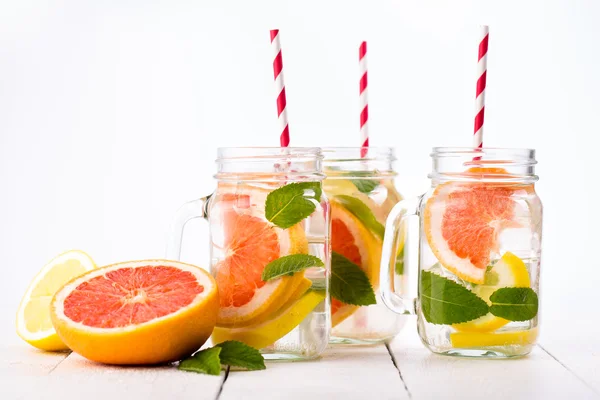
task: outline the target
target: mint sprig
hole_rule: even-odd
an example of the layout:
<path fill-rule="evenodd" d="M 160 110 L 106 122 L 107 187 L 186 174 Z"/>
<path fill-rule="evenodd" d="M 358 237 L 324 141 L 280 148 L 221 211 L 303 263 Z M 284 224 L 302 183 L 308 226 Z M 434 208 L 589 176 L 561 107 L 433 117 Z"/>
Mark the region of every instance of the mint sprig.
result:
<path fill-rule="evenodd" d="M 332 201 L 339 203 L 358 219 L 372 232 L 379 238 L 383 239 L 385 228 L 376 218 L 370 208 L 360 200 L 354 197 L 346 195 L 338 195 L 333 197 Z"/>
<path fill-rule="evenodd" d="M 265 205 L 265 215 L 268 221 L 281 228 L 286 229 L 296 224 L 313 213 L 316 208 L 316 203 L 320 202 L 322 191 L 321 182 L 302 182 L 298 183 L 291 183 L 279 188 L 268 194 Z"/>
<path fill-rule="evenodd" d="M 480 317 L 488 313 L 488 306 L 486 302 L 475 294 L 463 286 L 455 282 L 428 271 L 421 271 L 420 290 L 420 296 L 421 308 L 424 316 L 427 321 L 434 324 L 452 324 L 470 321 Z"/>
<path fill-rule="evenodd" d="M 228 341 L 215 345 L 214 347 L 201 350 L 179 363 L 178 369 L 187 371 L 212 375 L 219 375 L 223 365 L 239 367 L 249 370 L 261 370 L 266 368 L 263 357 L 258 350 L 239 341 Z"/>
<path fill-rule="evenodd" d="M 214 347 L 199 351 L 192 356 L 180 362 L 178 369 L 191 372 L 202 373 L 212 375 L 219 375 L 221 370 L 221 364 L 219 355 L 222 350 L 220 347 Z"/>
<path fill-rule="evenodd" d="M 266 282 L 266 281 L 285 275 L 290 275 L 308 268 L 315 267 L 323 267 L 324 265 L 323 261 L 319 258 L 308 254 L 295 254 L 281 257 L 267 264 L 262 273 L 262 280 Z"/>
<path fill-rule="evenodd" d="M 488 313 L 512 321 L 526 321 L 535 317 L 538 312 L 538 295 L 530 288 L 521 288 L 513 287 L 499 288 L 490 297 L 491 306 L 467 288 L 449 279 L 428 271 L 421 271 L 420 296 L 421 309 L 426 320 L 434 324 L 453 324 L 467 322 L 478 318 Z"/>
<path fill-rule="evenodd" d="M 379 187 L 379 181 L 375 180 L 367 179 L 351 179 L 351 181 L 357 188 L 360 192 L 367 194 L 371 193 L 378 185 Z"/>
<path fill-rule="evenodd" d="M 330 290 L 331 296 L 347 304 L 362 306 L 376 304 L 376 300 L 374 291 L 368 278 L 364 271 L 357 265 L 339 253 L 332 252 L 331 263 L 331 273 Z"/>
<path fill-rule="evenodd" d="M 490 311 L 493 315 L 512 321 L 527 321 L 537 316 L 539 303 L 537 294 L 530 288 L 524 287 L 508 287 L 496 290 L 490 297 L 491 302 Z"/>
<path fill-rule="evenodd" d="M 266 369 L 263 357 L 258 350 L 241 342 L 231 340 L 216 345 L 215 347 L 221 348 L 220 359 L 221 364 L 244 368 L 248 370 L 261 370 Z"/>

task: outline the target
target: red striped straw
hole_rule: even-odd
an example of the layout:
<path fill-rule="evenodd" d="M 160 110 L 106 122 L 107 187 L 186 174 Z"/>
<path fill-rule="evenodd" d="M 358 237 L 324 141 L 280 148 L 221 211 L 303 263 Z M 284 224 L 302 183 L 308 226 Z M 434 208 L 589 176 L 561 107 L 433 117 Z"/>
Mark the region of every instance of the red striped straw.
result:
<path fill-rule="evenodd" d="M 270 31 L 271 42 L 274 56 L 273 64 L 274 78 L 277 96 L 277 108 L 279 124 L 281 130 L 280 139 L 280 147 L 288 147 L 290 142 L 288 121 L 286 107 L 286 99 L 283 69 L 283 65 L 281 48 L 279 30 L 275 29 Z"/>
<path fill-rule="evenodd" d="M 475 111 L 473 147 L 478 148 L 482 148 L 483 144 L 483 131 L 485 107 L 485 91 L 486 87 L 487 65 L 488 40 L 489 36 L 489 27 L 485 25 L 480 26 L 479 39 L 479 45 L 477 71 L 477 77 L 478 75 L 476 90 Z"/>
<path fill-rule="evenodd" d="M 360 80 L 359 86 L 360 88 L 360 119 L 361 151 L 361 157 L 365 157 L 367 153 L 369 145 L 368 122 L 368 93 L 367 86 L 368 88 L 367 67 L 367 42 L 363 41 L 359 48 L 359 58 Z"/>

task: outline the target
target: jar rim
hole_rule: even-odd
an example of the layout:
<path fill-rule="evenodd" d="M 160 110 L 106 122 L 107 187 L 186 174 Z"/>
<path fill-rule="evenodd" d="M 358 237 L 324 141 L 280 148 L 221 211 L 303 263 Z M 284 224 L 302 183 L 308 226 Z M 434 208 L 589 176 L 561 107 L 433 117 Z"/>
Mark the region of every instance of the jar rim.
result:
<path fill-rule="evenodd" d="M 456 147 L 445 146 L 441 147 L 433 147 L 430 156 L 458 156 L 473 155 L 475 156 L 489 154 L 494 154 L 506 156 L 510 155 L 514 157 L 535 159 L 536 150 L 532 148 L 515 148 L 493 147 L 484 147 L 480 148 L 476 147 Z"/>
<path fill-rule="evenodd" d="M 317 147 L 273 147 L 250 146 L 248 147 L 221 147 L 217 148 L 217 162 L 228 160 L 253 159 L 278 158 L 285 157 L 290 158 L 313 157 L 319 159 L 323 159 L 321 148 Z"/>

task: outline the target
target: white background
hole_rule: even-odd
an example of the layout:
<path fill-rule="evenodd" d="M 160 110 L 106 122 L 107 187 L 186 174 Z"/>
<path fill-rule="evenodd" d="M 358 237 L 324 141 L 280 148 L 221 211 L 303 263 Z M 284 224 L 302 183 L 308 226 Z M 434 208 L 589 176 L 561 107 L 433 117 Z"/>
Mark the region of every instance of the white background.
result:
<path fill-rule="evenodd" d="M 0 1 L 0 302 L 0 329 L 13 340 L 14 313 L 29 281 L 46 262 L 59 253 L 72 248 L 84 249 L 101 264 L 131 259 L 163 256 L 171 216 L 181 203 L 211 192 L 217 146 L 278 145 L 269 28 L 281 28 L 292 145 L 358 145 L 358 44 L 368 39 L 371 144 L 397 147 L 398 186 L 407 197 L 427 190 L 431 146 L 470 145 L 473 124 L 477 23 L 491 25 L 485 139 L 488 146 L 537 148 L 538 152 L 539 193 L 545 205 L 542 280 L 542 318 L 577 325 L 577 316 L 592 318 L 599 279 L 597 147 L 600 81 L 600 2 L 586 1 L 319 1 L 66 1 Z M 186 259 L 206 265 L 206 230 L 199 221 L 188 230 Z"/>

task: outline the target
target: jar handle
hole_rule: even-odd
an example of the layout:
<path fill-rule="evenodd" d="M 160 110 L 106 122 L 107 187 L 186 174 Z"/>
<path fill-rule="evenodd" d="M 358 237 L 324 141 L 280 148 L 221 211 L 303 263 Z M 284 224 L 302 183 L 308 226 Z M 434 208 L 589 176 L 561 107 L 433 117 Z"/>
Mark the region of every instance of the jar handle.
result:
<path fill-rule="evenodd" d="M 202 218 L 206 219 L 208 217 L 207 208 L 208 201 L 212 195 L 210 195 L 205 197 L 188 202 L 179 208 L 176 213 L 173 221 L 171 227 L 167 246 L 166 255 L 167 259 L 180 260 L 182 240 L 185 226 L 190 220 L 197 218 Z"/>
<path fill-rule="evenodd" d="M 413 216 L 420 216 L 418 211 L 421 197 L 409 200 L 403 200 L 394 206 L 387 219 L 386 224 L 382 252 L 380 273 L 381 291 L 381 296 L 384 303 L 391 310 L 399 314 L 415 314 L 414 305 L 414 299 L 407 298 L 402 294 L 397 294 L 392 286 L 395 269 L 398 253 L 398 245 L 401 239 L 400 234 L 405 231 L 405 218 Z M 407 261 L 407 254 L 412 253 L 405 248 L 403 253 L 405 271 L 410 271 L 410 266 Z M 414 241 L 408 241 L 408 231 L 404 241 L 405 245 Z M 415 249 L 418 256 L 418 241 L 416 241 Z"/>

